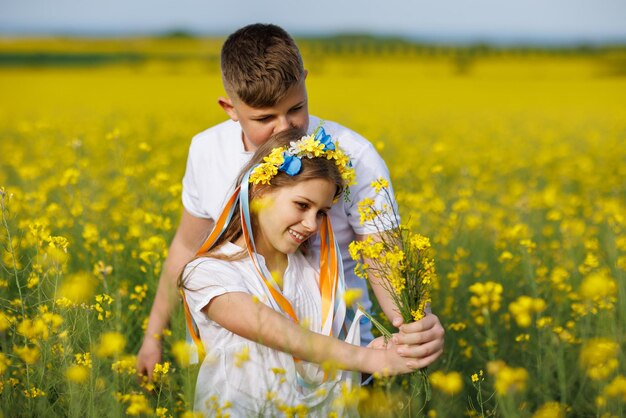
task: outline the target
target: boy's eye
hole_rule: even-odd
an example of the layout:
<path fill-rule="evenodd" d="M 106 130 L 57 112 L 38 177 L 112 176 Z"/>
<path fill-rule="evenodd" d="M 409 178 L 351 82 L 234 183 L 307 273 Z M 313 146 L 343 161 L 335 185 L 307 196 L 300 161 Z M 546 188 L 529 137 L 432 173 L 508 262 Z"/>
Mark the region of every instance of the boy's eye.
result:
<path fill-rule="evenodd" d="M 303 105 L 300 105 L 296 106 L 290 109 L 293 113 L 293 111 L 297 111 L 303 108 Z"/>

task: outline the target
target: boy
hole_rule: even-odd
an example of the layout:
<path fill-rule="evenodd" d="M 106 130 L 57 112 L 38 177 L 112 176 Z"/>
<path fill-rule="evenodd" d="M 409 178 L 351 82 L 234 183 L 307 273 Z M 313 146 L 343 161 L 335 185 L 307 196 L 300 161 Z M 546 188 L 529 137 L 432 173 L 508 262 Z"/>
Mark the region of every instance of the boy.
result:
<path fill-rule="evenodd" d="M 231 119 L 194 136 L 191 144 L 183 184 L 183 213 L 163 268 L 142 346 L 137 356 L 137 372 L 152 377 L 154 364 L 161 361 L 162 349 L 159 336 L 168 323 L 173 310 L 179 303 L 176 287 L 176 280 L 182 269 L 193 257 L 219 214 L 239 171 L 253 154 L 254 150 L 272 135 L 291 127 L 297 127 L 310 132 L 321 123 L 319 119 L 309 115 L 305 81 L 307 74 L 295 42 L 284 30 L 274 25 L 255 24 L 244 27 L 229 36 L 222 49 L 221 61 L 222 77 L 227 97 L 219 97 L 218 102 Z M 349 256 L 348 245 L 353 239 L 366 239 L 368 235 L 377 232 L 359 224 L 357 203 L 371 192 L 370 182 L 382 177 L 388 180 L 389 174 L 385 164 L 369 142 L 357 134 L 333 122 L 324 122 L 324 128 L 349 154 L 355 168 L 357 185 L 350 187 L 351 200 L 347 202 L 341 200 L 334 205 L 330 213 L 337 240 L 341 248 L 347 287 L 363 289 L 362 305 L 369 309 L 371 304 L 367 296 L 366 282 L 356 277 L 353 271 L 355 263 Z M 442 355 L 444 330 L 435 315 L 428 314 L 420 321 L 404 325 L 385 290 L 372 279 L 373 288 L 384 312 L 401 331 L 394 337 L 404 356 L 417 358 L 423 368 Z M 369 324 L 364 324 L 362 342 L 367 344 L 372 338 Z"/>

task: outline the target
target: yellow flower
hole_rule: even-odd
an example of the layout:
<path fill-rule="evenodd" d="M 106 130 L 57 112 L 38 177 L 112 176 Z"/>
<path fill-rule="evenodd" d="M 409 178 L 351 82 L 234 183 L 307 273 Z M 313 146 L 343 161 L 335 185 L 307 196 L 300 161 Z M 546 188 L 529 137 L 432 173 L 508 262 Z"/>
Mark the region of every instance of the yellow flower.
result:
<path fill-rule="evenodd" d="M 161 382 L 165 380 L 166 379 L 169 372 L 171 363 L 169 362 L 166 362 L 162 363 L 157 363 L 154 365 L 153 374 L 153 380 L 156 382 Z"/>
<path fill-rule="evenodd" d="M 601 380 L 606 378 L 618 367 L 619 363 L 617 358 L 619 351 L 619 344 L 606 338 L 595 338 L 589 340 L 582 346 L 579 358 L 580 365 L 585 370 L 588 377 L 593 380 Z"/>
<path fill-rule="evenodd" d="M 82 383 L 86 381 L 89 377 L 90 373 L 88 368 L 84 366 L 75 364 L 67 368 L 65 372 L 65 375 L 68 381 L 75 383 Z"/>
<path fill-rule="evenodd" d="M 121 334 L 117 332 L 106 332 L 101 335 L 99 344 L 94 350 L 97 356 L 102 357 L 113 357 L 117 356 L 122 353 L 125 347 L 126 341 L 125 337 Z"/>
<path fill-rule="evenodd" d="M 82 365 L 88 367 L 88 368 L 92 368 L 92 363 L 91 354 L 88 352 L 81 354 L 76 354 L 74 355 L 76 364 Z"/>
<path fill-rule="evenodd" d="M 172 345 L 171 352 L 177 364 L 182 367 L 187 367 L 190 363 L 190 359 L 191 353 L 193 348 L 192 345 L 183 340 L 179 340 Z"/>
<path fill-rule="evenodd" d="M 560 404 L 560 403 L 552 401 L 553 402 L 548 402 L 542 405 L 532 416 L 532 418 L 565 418 L 565 407 Z"/>
<path fill-rule="evenodd" d="M 453 371 L 447 374 L 446 374 L 441 371 L 434 371 L 429 377 L 431 383 L 433 387 L 444 393 L 448 395 L 455 395 L 460 393 L 463 388 L 463 382 L 461 374 L 457 372 Z"/>
<path fill-rule="evenodd" d="M 431 247 L 431 244 L 429 238 L 421 235 L 419 234 L 416 234 L 412 235 L 409 242 L 410 246 L 413 251 L 422 251 L 427 249 Z"/>
<path fill-rule="evenodd" d="M 4 313 L 5 312 L 0 311 L 0 332 L 4 332 L 10 326 L 13 321 L 13 319 Z"/>
<path fill-rule="evenodd" d="M 622 375 L 618 375 L 606 386 L 604 387 L 603 392 L 607 397 L 619 399 L 622 402 L 626 402 L 626 376 Z"/>
<path fill-rule="evenodd" d="M 373 220 L 378 214 L 374 207 L 374 200 L 370 198 L 365 198 L 358 203 L 358 212 L 360 216 L 360 224 L 362 225 Z"/>
<path fill-rule="evenodd" d="M 356 301 L 360 300 L 363 294 L 363 290 L 358 288 L 352 288 L 346 290 L 343 296 L 343 298 L 345 302 L 348 307 L 353 305 Z"/>
<path fill-rule="evenodd" d="M 170 415 L 168 415 L 168 409 L 164 407 L 157 407 L 155 411 L 156 416 L 159 418 L 168 418 L 172 416 Z"/>
<path fill-rule="evenodd" d="M 488 362 L 488 369 L 491 375 L 495 375 L 495 382 L 494 387 L 497 393 L 504 396 L 525 390 L 527 381 L 529 376 L 527 370 L 523 368 L 510 367 L 501 361 Z"/>
<path fill-rule="evenodd" d="M 0 376 L 3 374 L 11 363 L 9 359 L 1 352 L 0 353 Z"/>
<path fill-rule="evenodd" d="M 40 339 L 44 341 L 48 339 L 49 335 L 49 330 L 47 326 L 43 320 L 39 318 L 34 319 L 36 320 L 27 319 L 23 320 L 16 328 L 17 332 L 21 334 L 30 340 L 35 340 Z"/>
<path fill-rule="evenodd" d="M 270 184 L 271 180 L 278 172 L 278 167 L 272 164 L 268 163 L 264 163 L 259 165 L 254 169 L 250 175 L 250 181 L 254 184 Z"/>
<path fill-rule="evenodd" d="M 234 361 L 236 367 L 241 368 L 245 362 L 246 362 L 250 359 L 249 354 L 249 346 L 244 346 L 241 351 L 237 353 L 235 353 L 235 357 Z"/>
<path fill-rule="evenodd" d="M 501 284 L 492 281 L 488 281 L 483 283 L 479 282 L 469 286 L 469 291 L 474 294 L 469 301 L 470 307 L 473 308 L 472 313 L 477 324 L 481 325 L 485 322 L 484 315 L 488 312 L 495 312 L 499 310 L 503 288 Z"/>
<path fill-rule="evenodd" d="M 383 189 L 389 188 L 389 184 L 387 180 L 381 177 L 371 183 L 371 187 L 374 188 L 375 192 L 378 193 Z"/>
<path fill-rule="evenodd" d="M 368 396 L 368 391 L 360 386 L 356 386 L 352 387 L 345 383 L 341 383 L 341 391 L 340 395 L 333 402 L 333 406 L 338 409 L 346 408 L 347 409 L 356 408 L 361 401 L 365 400 Z"/>
<path fill-rule="evenodd" d="M 615 280 L 607 275 L 605 272 L 595 271 L 584 278 L 580 286 L 579 293 L 583 300 L 593 303 L 604 309 L 612 307 L 616 300 L 617 290 L 617 284 Z"/>
<path fill-rule="evenodd" d="M 64 281 L 62 282 L 58 292 L 58 298 L 63 298 L 67 299 L 77 306 L 82 303 L 86 303 L 92 298 L 97 282 L 91 274 L 87 272 L 80 272 L 66 277 Z"/>
<path fill-rule="evenodd" d="M 518 325 L 523 328 L 529 327 L 532 323 L 532 319 L 531 315 L 545 310 L 547 305 L 543 299 L 537 298 L 532 298 L 524 295 L 519 297 L 509 305 L 509 310 L 513 315 Z"/>
<path fill-rule="evenodd" d="M 112 363 L 111 367 L 112 371 L 113 371 L 120 375 L 124 374 L 128 375 L 132 375 L 136 374 L 136 356 L 132 355 L 127 355 L 119 360 Z"/>
<path fill-rule="evenodd" d="M 22 347 L 13 345 L 13 350 L 24 363 L 31 365 L 36 363 L 39 359 L 40 355 L 40 351 L 38 347 L 32 347 L 24 346 Z"/>
<path fill-rule="evenodd" d="M 40 389 L 35 387 L 31 387 L 31 388 L 22 390 L 26 398 L 33 398 L 42 397 L 46 396 L 46 392 Z"/>
<path fill-rule="evenodd" d="M 148 400 L 143 394 L 139 393 L 132 393 L 130 394 L 118 395 L 117 398 L 122 403 L 129 404 L 125 412 L 129 415 L 134 416 L 145 414 L 151 414 L 153 411 L 149 404 Z"/>

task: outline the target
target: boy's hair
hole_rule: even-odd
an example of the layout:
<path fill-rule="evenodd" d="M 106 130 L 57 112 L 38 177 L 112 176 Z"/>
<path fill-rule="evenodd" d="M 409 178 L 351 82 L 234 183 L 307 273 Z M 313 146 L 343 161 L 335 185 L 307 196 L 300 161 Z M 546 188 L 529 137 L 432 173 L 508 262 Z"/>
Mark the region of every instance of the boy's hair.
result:
<path fill-rule="evenodd" d="M 224 87 L 228 95 L 232 98 L 237 98 L 249 106 L 259 108 L 273 106 L 285 96 L 288 90 L 302 80 L 304 76 L 304 68 L 299 49 L 290 35 L 283 29 L 275 25 L 258 23 L 243 27 L 229 36 L 222 47 L 221 56 L 221 68 Z"/>

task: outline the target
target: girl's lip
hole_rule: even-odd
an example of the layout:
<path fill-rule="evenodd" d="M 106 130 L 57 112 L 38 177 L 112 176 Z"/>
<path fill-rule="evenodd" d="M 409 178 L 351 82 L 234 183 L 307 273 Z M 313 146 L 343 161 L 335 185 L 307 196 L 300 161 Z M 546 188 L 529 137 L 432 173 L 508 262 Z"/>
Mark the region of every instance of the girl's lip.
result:
<path fill-rule="evenodd" d="M 296 231 L 292 229 L 288 229 L 289 233 L 290 236 L 299 244 L 303 242 L 308 238 L 307 236 Z M 304 237 L 301 239 L 293 234 L 298 234 L 298 236 Z"/>

